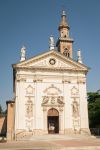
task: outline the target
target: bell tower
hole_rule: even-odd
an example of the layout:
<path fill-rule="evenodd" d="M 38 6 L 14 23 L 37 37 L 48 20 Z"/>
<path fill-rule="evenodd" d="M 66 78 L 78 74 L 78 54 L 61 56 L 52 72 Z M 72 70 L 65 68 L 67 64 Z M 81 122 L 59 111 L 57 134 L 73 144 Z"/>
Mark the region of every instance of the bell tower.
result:
<path fill-rule="evenodd" d="M 56 45 L 58 49 L 59 52 L 63 54 L 67 57 L 73 58 L 72 57 L 72 50 L 73 52 L 72 48 L 73 38 L 72 40 L 69 36 L 69 32 L 70 28 L 67 21 L 66 16 L 66 15 L 65 11 L 62 11 L 61 20 L 60 24 L 58 28 L 59 33 L 59 37 L 57 42 Z"/>

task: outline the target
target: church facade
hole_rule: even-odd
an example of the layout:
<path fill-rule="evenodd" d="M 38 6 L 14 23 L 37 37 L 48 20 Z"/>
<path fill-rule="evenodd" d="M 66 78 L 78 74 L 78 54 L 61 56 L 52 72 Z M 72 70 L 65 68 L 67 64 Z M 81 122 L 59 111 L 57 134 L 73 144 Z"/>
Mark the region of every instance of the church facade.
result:
<path fill-rule="evenodd" d="M 26 50 L 24 46 L 21 50 L 21 59 L 20 63 L 14 64 L 13 67 L 13 77 L 14 85 L 13 83 L 15 99 L 14 98 L 13 107 L 14 111 L 13 112 L 14 116 L 13 117 L 12 136 L 18 137 L 24 134 L 32 133 L 32 135 L 53 134 L 57 133 L 60 134 L 89 134 L 88 112 L 87 103 L 86 77 L 87 71 L 88 73 L 89 68 L 82 63 L 80 49 L 78 52 L 78 59 L 76 62 L 73 58 L 73 49 L 72 47 L 73 43 L 73 39 L 70 38 L 69 34 L 70 28 L 67 21 L 65 11 L 63 11 L 61 17 L 61 22 L 58 28 L 59 33 L 59 37 L 56 45 L 57 49 L 55 49 L 53 36 L 50 37 L 50 47 L 48 51 L 37 56 L 31 58 L 27 60 L 25 57 L 25 52 Z M 11 132 L 8 126 L 7 131 L 8 140 L 9 138 L 10 140 Z"/>

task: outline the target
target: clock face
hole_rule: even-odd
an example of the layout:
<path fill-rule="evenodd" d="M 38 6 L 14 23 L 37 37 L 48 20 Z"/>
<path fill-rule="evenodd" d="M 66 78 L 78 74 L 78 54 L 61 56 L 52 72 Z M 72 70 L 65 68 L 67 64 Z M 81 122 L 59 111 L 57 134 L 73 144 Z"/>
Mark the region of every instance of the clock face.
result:
<path fill-rule="evenodd" d="M 54 58 L 51 58 L 49 61 L 50 64 L 53 65 L 57 62 L 56 61 Z"/>

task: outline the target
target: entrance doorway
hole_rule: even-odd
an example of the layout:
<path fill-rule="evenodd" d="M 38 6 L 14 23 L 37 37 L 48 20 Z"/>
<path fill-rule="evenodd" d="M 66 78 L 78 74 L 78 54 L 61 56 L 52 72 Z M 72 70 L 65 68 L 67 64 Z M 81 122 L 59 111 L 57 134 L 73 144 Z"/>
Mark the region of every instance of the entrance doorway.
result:
<path fill-rule="evenodd" d="M 59 113 L 56 109 L 52 108 L 53 109 L 49 109 L 47 119 L 48 129 L 48 133 L 51 134 L 59 133 Z"/>

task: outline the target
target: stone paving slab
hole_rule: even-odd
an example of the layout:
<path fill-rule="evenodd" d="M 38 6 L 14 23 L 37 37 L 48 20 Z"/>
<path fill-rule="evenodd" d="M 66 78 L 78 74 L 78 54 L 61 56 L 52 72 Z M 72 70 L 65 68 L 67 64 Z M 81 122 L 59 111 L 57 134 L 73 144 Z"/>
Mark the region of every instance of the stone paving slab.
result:
<path fill-rule="evenodd" d="M 42 137 L 36 137 L 32 138 L 35 140 L 31 141 L 33 140 L 28 141 L 30 140 L 22 141 L 16 141 L 4 143 L 0 143 L 0 150 L 100 150 L 100 138 L 94 138 L 86 137 L 88 138 L 80 137 L 76 137 L 76 138 L 74 137 L 70 138 L 72 137 L 60 136 L 44 136 L 42 140 Z"/>
<path fill-rule="evenodd" d="M 3 149 L 5 148 L 1 149 L 0 147 L 0 150 L 100 150 L 100 147 L 96 146 L 94 147 L 69 147 L 65 148 L 67 147 L 63 148 L 36 148 L 38 147 L 34 148 L 36 147 L 30 149 L 28 148 L 24 149 L 26 148 L 17 148 L 9 149 L 11 148 Z"/>

